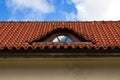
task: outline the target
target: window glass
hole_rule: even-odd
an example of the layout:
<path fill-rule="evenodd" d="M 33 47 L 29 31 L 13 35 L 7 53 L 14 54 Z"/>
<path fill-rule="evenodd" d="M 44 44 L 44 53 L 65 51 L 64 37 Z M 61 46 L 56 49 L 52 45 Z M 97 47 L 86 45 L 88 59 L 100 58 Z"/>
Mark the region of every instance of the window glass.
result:
<path fill-rule="evenodd" d="M 66 36 L 62 35 L 63 36 L 58 36 L 58 37 L 61 43 L 62 42 L 66 42 L 64 41 L 68 38 Z"/>
<path fill-rule="evenodd" d="M 72 42 L 71 38 L 67 36 L 63 35 L 60 35 L 60 36 L 55 37 L 52 42 Z"/>
<path fill-rule="evenodd" d="M 58 38 L 56 38 L 52 41 L 55 42 L 59 42 Z"/>
<path fill-rule="evenodd" d="M 71 42 L 73 41 L 69 38 L 65 41 L 67 42 Z"/>

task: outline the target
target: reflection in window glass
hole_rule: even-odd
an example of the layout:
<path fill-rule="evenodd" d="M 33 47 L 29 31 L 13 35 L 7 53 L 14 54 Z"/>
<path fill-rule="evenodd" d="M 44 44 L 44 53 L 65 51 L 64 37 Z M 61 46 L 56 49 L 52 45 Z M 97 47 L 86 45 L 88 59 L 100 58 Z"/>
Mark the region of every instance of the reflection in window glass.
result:
<path fill-rule="evenodd" d="M 71 42 L 73 41 L 69 38 L 65 41 L 67 42 Z"/>
<path fill-rule="evenodd" d="M 70 37 L 64 35 L 60 35 L 60 36 L 55 37 L 52 42 L 73 42 Z"/>

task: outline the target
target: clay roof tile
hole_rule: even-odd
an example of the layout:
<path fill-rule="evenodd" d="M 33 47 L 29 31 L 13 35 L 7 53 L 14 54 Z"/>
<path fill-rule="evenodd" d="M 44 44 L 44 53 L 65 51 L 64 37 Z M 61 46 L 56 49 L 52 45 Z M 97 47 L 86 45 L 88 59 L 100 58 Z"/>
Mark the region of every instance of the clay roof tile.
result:
<path fill-rule="evenodd" d="M 28 49 L 28 47 L 35 49 L 38 47 L 41 49 L 44 49 L 45 47 L 52 48 L 54 47 L 59 48 L 63 47 L 64 48 L 69 48 L 69 47 L 73 48 L 80 47 L 78 48 L 83 48 L 85 47 L 90 48 L 95 47 L 93 48 L 99 49 L 100 47 L 104 47 L 102 48 L 106 49 L 109 47 L 113 48 L 117 47 L 115 46 L 120 47 L 120 21 L 88 21 L 84 22 L 78 21 L 74 22 L 70 21 L 68 22 L 62 21 L 57 22 L 53 21 L 49 22 L 17 22 L 11 21 L 13 22 L 0 22 L 0 49 L 4 49 L 6 47 L 9 49 L 15 48 L 18 49 L 22 47 L 25 49 Z M 82 42 L 84 43 L 75 42 L 73 43 L 49 43 L 51 42 L 46 43 L 42 42 L 29 44 L 31 42 L 35 40 L 38 40 L 44 37 L 47 37 L 48 33 L 49 35 L 51 31 L 58 29 L 58 28 L 62 29 L 66 28 L 75 32 L 79 35 L 85 38 L 85 39 L 90 41 L 91 43 L 86 44 L 86 43 Z"/>

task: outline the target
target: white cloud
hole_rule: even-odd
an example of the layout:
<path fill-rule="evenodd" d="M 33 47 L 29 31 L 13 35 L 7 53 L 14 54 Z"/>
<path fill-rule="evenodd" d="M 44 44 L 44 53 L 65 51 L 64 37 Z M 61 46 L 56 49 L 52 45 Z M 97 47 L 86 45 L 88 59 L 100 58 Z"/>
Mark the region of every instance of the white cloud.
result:
<path fill-rule="evenodd" d="M 8 5 L 13 8 L 18 9 L 22 9 L 26 8 L 31 9 L 34 11 L 40 11 L 42 13 L 47 13 L 55 11 L 54 10 L 54 6 L 47 2 L 47 0 L 8 0 Z"/>
<path fill-rule="evenodd" d="M 120 5 L 120 0 L 72 0 L 70 1 L 74 3 L 77 10 L 77 14 L 76 16 L 78 20 L 119 20 L 120 18 L 120 9 L 119 11 Z"/>
<path fill-rule="evenodd" d="M 7 5 L 12 13 L 12 14 L 9 20 L 40 20 L 44 20 L 46 14 L 53 13 L 54 13 L 53 16 L 58 12 L 59 15 L 63 15 L 64 16 L 66 20 L 82 20 L 80 21 L 85 20 L 120 20 L 120 9 L 119 11 L 120 5 L 120 0 L 66 0 L 66 3 L 70 5 L 73 4 L 74 4 L 75 7 L 77 11 L 77 13 L 73 11 L 75 11 L 76 10 L 71 10 L 71 12 L 63 11 L 62 9 L 58 9 L 60 10 L 55 12 L 55 8 L 59 6 L 55 5 L 53 5 L 56 0 L 6 0 L 7 4 Z M 56 4 L 65 4 L 65 0 L 63 0 L 59 3 Z M 18 18 L 20 15 L 18 15 L 19 12 L 22 13 L 21 15 L 24 15 L 19 19 Z M 61 18 L 62 17 L 58 18 L 61 19 Z M 65 7 L 67 6 L 62 6 Z"/>
<path fill-rule="evenodd" d="M 66 17 L 64 18 L 68 21 L 73 21 L 77 20 L 77 17 L 75 13 L 73 12 L 67 13 L 69 12 L 62 12 L 62 14 Z"/>
<path fill-rule="evenodd" d="M 22 11 L 20 12 L 24 13 L 24 17 L 23 15 L 22 20 L 37 20 L 42 19 L 42 18 L 44 15 L 45 14 L 51 13 L 55 11 L 55 7 L 54 6 L 51 2 L 50 0 L 48 3 L 48 0 L 7 0 L 7 5 L 10 9 L 12 12 L 12 14 L 11 19 L 13 19 L 13 16 L 14 18 L 17 12 L 18 11 Z"/>

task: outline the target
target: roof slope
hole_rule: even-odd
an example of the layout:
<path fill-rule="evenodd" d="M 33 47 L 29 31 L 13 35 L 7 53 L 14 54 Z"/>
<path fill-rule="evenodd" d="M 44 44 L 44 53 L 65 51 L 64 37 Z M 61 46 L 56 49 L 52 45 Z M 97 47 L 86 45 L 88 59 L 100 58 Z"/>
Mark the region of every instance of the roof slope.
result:
<path fill-rule="evenodd" d="M 74 48 L 78 47 L 81 48 L 85 47 L 90 48 L 95 47 L 93 48 L 99 49 L 101 47 L 105 49 L 109 47 L 113 48 L 118 47 L 120 48 L 120 21 L 94 21 L 78 22 L 80 21 L 72 22 L 61 22 L 63 21 L 57 22 L 53 21 L 51 22 L 0 22 L 0 49 L 8 48 L 9 49 L 15 48 L 18 49 L 22 48 L 27 49 L 30 47 L 34 49 L 35 48 L 40 47 L 38 48 L 43 49 L 47 46 L 48 48 L 57 47 L 55 48 L 60 48 L 61 46 L 65 48 L 71 47 Z M 34 44 L 29 44 L 29 42 L 33 41 L 39 38 L 39 39 L 44 37 L 51 32 L 56 29 L 58 29 L 59 28 L 63 29 L 66 28 L 72 30 L 80 35 L 81 35 L 86 38 L 96 43 L 94 45 L 93 43 L 87 44 L 81 43 L 83 44 L 81 44 L 77 42 L 73 43 L 66 43 L 68 44 L 61 43 L 59 44 L 55 43 L 51 43 L 47 42 L 45 43 L 41 42 L 40 44 L 32 43 Z"/>

